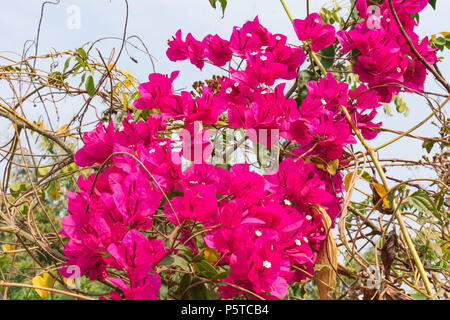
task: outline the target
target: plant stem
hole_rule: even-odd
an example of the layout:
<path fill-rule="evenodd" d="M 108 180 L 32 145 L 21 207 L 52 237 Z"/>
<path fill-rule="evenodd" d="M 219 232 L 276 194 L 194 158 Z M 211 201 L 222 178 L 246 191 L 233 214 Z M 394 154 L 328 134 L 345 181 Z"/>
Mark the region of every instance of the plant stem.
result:
<path fill-rule="evenodd" d="M 400 212 L 397 208 L 394 212 L 395 217 L 398 221 L 401 231 L 408 247 L 413 257 L 414 262 L 419 270 L 420 275 L 425 286 L 427 292 L 430 296 L 434 295 L 432 288 L 422 263 L 409 234 Z M 363 145 L 371 158 L 382 181 L 387 193 L 391 190 L 385 174 L 374 151 L 370 146 L 357 128 L 353 122 L 351 117 L 346 107 L 341 105 L 341 109 L 344 113 L 347 120 L 360 141 Z M 398 207 L 397 206 L 394 202 L 394 207 Z"/>

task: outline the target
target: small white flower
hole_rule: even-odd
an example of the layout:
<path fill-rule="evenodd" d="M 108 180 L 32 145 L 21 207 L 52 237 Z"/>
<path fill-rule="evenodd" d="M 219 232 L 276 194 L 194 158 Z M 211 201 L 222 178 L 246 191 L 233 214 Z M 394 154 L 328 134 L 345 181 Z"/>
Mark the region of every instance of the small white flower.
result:
<path fill-rule="evenodd" d="M 159 145 L 159 146 L 163 146 L 167 144 L 167 141 L 162 141 L 164 142 L 160 142 Z"/>
<path fill-rule="evenodd" d="M 314 22 L 316 23 L 320 23 L 320 20 L 319 19 L 315 19 Z"/>
<path fill-rule="evenodd" d="M 261 56 L 260 59 L 262 61 L 266 61 L 267 59 L 267 57 L 265 56 Z"/>
<path fill-rule="evenodd" d="M 231 94 L 232 90 L 232 88 L 230 87 L 226 89 L 226 94 Z"/>
<path fill-rule="evenodd" d="M 199 182 L 195 180 L 190 180 L 189 183 L 193 184 L 197 184 Z"/>
<path fill-rule="evenodd" d="M 305 237 L 303 237 L 304 242 L 307 243 L 309 242 L 307 238 Z"/>
<path fill-rule="evenodd" d="M 386 21 L 387 22 L 389 23 L 391 20 L 390 18 L 387 18 Z"/>
<path fill-rule="evenodd" d="M 320 229 L 320 232 L 324 232 L 324 228 L 322 226 Z"/>
<path fill-rule="evenodd" d="M 285 204 L 290 206 L 291 204 L 292 206 L 292 202 L 287 199 L 285 199 L 284 202 Z"/>
<path fill-rule="evenodd" d="M 256 236 L 260 237 L 261 235 L 262 237 L 262 232 L 260 230 L 256 230 L 255 232 Z"/>
<path fill-rule="evenodd" d="M 258 52 L 254 51 L 254 52 L 249 53 L 254 56 L 258 54 Z"/>
<path fill-rule="evenodd" d="M 399 73 L 403 70 L 399 67 L 396 68 L 398 69 L 396 69 L 398 73 Z"/>
<path fill-rule="evenodd" d="M 237 83 L 236 81 L 234 84 L 234 87 L 238 87 L 239 85 L 238 81 Z"/>
<path fill-rule="evenodd" d="M 263 262 L 263 266 L 266 268 L 271 268 L 271 263 L 270 262 L 266 260 L 266 261 Z"/>
<path fill-rule="evenodd" d="M 151 154 L 157 151 L 154 149 L 150 149 L 149 152 L 149 154 Z"/>
<path fill-rule="evenodd" d="M 281 37 L 280 36 L 276 36 L 275 40 L 276 39 L 277 40 L 281 40 Z"/>
<path fill-rule="evenodd" d="M 295 243 L 297 246 L 301 246 L 301 242 L 298 238 L 297 240 L 296 238 Z"/>
<path fill-rule="evenodd" d="M 241 28 L 240 27 L 236 27 L 236 29 L 238 32 Z"/>
<path fill-rule="evenodd" d="M 268 91 L 267 90 L 263 90 L 261 93 L 262 95 L 263 93 L 263 95 L 268 93 Z"/>
<path fill-rule="evenodd" d="M 326 101 L 323 99 L 321 99 L 321 103 L 324 105 L 326 105 Z"/>
<path fill-rule="evenodd" d="M 308 220 L 311 220 L 312 218 L 312 216 L 310 215 L 306 215 L 306 217 L 304 217 Z"/>
<path fill-rule="evenodd" d="M 248 37 L 252 37 L 252 34 L 251 33 L 247 33 L 246 36 Z"/>

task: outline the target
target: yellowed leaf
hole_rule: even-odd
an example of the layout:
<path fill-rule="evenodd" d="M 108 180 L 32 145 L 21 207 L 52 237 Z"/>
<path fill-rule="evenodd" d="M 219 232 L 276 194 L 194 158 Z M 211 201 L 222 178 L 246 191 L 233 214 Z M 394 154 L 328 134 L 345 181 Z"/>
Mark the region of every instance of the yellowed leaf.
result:
<path fill-rule="evenodd" d="M 217 262 L 219 253 L 219 251 L 215 249 L 210 248 L 206 248 L 203 252 L 206 261 L 207 261 L 211 263 Z"/>
<path fill-rule="evenodd" d="M 315 272 L 315 277 L 319 293 L 320 300 L 331 300 L 329 293 L 336 289 L 337 251 L 337 247 L 331 231 L 327 231 L 331 228 L 332 222 L 326 211 L 320 205 L 313 205 L 311 209 L 314 216 L 321 215 L 322 217 L 322 225 L 327 233 L 327 237 L 322 243 L 319 250 L 316 264 L 321 266 L 320 270 Z"/>
<path fill-rule="evenodd" d="M 121 92 L 123 98 L 123 102 L 122 103 L 125 111 L 127 110 L 128 104 L 127 98 L 125 93 L 123 92 Z"/>
<path fill-rule="evenodd" d="M 52 197 L 56 200 L 58 200 L 60 197 L 60 185 L 58 181 L 55 181 L 54 187 L 49 191 L 51 192 L 49 192 Z"/>
<path fill-rule="evenodd" d="M 450 32 L 440 32 L 441 35 L 445 37 L 447 37 L 450 33 Z"/>
<path fill-rule="evenodd" d="M 335 159 L 327 163 L 327 170 L 331 175 L 335 175 L 339 167 L 339 159 Z"/>
<path fill-rule="evenodd" d="M 377 193 L 383 200 L 384 205 L 388 208 L 390 208 L 389 203 L 386 198 L 387 193 L 386 190 L 382 184 L 373 182 L 374 183 L 371 183 Z"/>
<path fill-rule="evenodd" d="M 3 244 L 1 247 L 4 254 L 8 254 L 13 257 L 15 256 L 15 252 L 11 252 L 9 251 L 14 251 L 16 247 L 15 245 L 11 244 Z"/>
<path fill-rule="evenodd" d="M 75 279 L 71 278 L 65 278 L 64 276 L 63 280 L 65 284 L 69 287 L 75 287 L 76 283 Z"/>
<path fill-rule="evenodd" d="M 54 278 L 48 273 L 46 273 L 41 276 L 36 276 L 32 279 L 32 283 L 34 286 L 47 288 L 51 288 L 53 284 Z M 49 292 L 45 290 L 39 289 L 35 289 L 39 296 L 43 299 L 47 298 Z"/>
<path fill-rule="evenodd" d="M 351 172 L 347 174 L 344 179 L 345 191 L 348 192 L 351 180 L 353 179 L 353 176 L 355 172 Z"/>
<path fill-rule="evenodd" d="M 64 125 L 62 126 L 58 129 L 56 133 L 60 135 L 69 135 L 70 133 L 70 127 L 68 125 Z"/>

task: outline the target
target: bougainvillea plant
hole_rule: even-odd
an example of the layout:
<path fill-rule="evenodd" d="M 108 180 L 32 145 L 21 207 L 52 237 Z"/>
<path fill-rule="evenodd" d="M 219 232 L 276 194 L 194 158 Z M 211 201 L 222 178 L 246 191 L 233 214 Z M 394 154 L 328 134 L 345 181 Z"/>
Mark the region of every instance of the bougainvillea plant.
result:
<path fill-rule="evenodd" d="M 172 61 L 186 60 L 199 69 L 217 67 L 220 74 L 203 86 L 197 86 L 196 92 L 176 91 L 172 82 L 181 75 L 176 70 L 169 75 L 153 73 L 139 87 L 140 98 L 133 102 L 141 117 L 129 113 L 119 127 L 98 123 L 94 130 L 83 134 L 84 146 L 75 154 L 75 163 L 82 168 L 98 164 L 98 171 L 85 179 L 80 175 L 77 192 L 68 192 L 68 215 L 63 218 L 61 233 L 69 239 L 63 251 L 68 260 L 61 273 L 69 278 L 68 267 L 76 266 L 92 280 L 105 280 L 117 288 L 103 299 L 213 298 L 284 299 L 290 285 L 314 277 L 317 263 L 332 238 L 331 231 L 343 209 L 344 177 L 340 171 L 350 159 L 345 147 L 377 137 L 381 124 L 373 122 L 380 106 L 390 101 L 401 89 L 423 92 L 427 68 L 414 52 L 401 32 L 406 32 L 414 48 L 428 64 L 436 63 L 435 50 L 428 45 L 428 38 L 420 39 L 414 31 L 416 23 L 412 15 L 421 11 L 429 1 L 405 0 L 385 1 L 378 5 L 379 14 L 377 22 L 369 13 L 367 0 L 357 0 L 356 5 L 360 21 L 338 32 L 316 12 L 292 22 L 299 43 L 288 44 L 286 35 L 270 33 L 257 18 L 233 28 L 230 38 L 223 39 L 217 35 L 208 35 L 201 40 L 179 30 L 168 42 L 167 57 Z M 216 136 L 211 133 L 230 128 L 245 133 L 246 140 L 267 150 L 279 150 L 276 157 L 277 166 L 271 171 L 264 172 L 243 161 L 230 164 L 214 162 Z M 340 75 L 332 71 L 332 66 L 341 63 L 338 58 L 330 64 L 319 52 L 333 47 L 341 56 L 350 52 L 353 71 L 363 84 L 351 87 Z M 291 97 L 306 74 L 309 80 L 306 84 L 307 92 Z M 168 128 L 181 128 L 178 138 L 168 134 Z M 286 83 L 295 79 L 294 87 L 290 90 Z M 308 59 L 311 64 L 309 68 L 303 66 Z"/>

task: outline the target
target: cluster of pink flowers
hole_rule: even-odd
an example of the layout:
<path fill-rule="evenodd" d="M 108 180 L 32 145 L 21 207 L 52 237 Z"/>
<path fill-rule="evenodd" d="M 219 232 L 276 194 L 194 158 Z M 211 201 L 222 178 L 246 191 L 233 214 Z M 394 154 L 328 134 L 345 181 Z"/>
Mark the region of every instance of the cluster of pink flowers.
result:
<path fill-rule="evenodd" d="M 393 15 L 388 1 L 384 1 L 379 7 L 377 15 L 373 16 L 366 0 L 358 0 L 355 5 L 363 21 L 355 25 L 353 29 L 349 31 L 342 30 L 337 33 L 338 40 L 342 46 L 342 52 L 348 52 L 354 49 L 355 61 L 353 65 L 353 71 L 359 76 L 361 81 L 368 83 L 369 87 L 375 87 L 383 102 L 390 102 L 393 95 L 399 94 L 401 86 L 422 92 L 427 72 L 425 67 L 411 51 L 410 47 L 401 32 Z M 411 14 L 420 13 L 426 6 L 429 0 L 394 0 L 393 5 L 396 13 L 406 33 L 419 53 L 423 56 L 428 63 L 433 64 L 437 61 L 435 50 L 429 46 L 427 37 L 420 41 L 414 29 L 417 24 Z"/>
<path fill-rule="evenodd" d="M 326 235 L 320 215 L 310 208 L 315 204 L 325 208 L 333 223 L 340 213 L 341 200 L 338 195 L 343 189 L 341 172 L 332 175 L 324 169 L 333 160 L 345 161 L 344 147 L 357 142 L 340 106 L 347 108 L 354 122 L 366 139 L 373 139 L 378 131 L 371 130 L 381 125 L 372 122 L 381 101 L 386 99 L 384 90 L 369 90 L 364 84 L 353 90 L 345 83 L 338 82 L 330 72 L 321 80 L 307 82 L 308 94 L 299 107 L 295 100 L 284 96 L 285 83 L 274 86 L 276 80 L 294 80 L 306 56 L 302 48 L 287 45 L 285 35 L 270 33 L 256 18 L 240 27 L 234 27 L 229 41 L 210 34 L 199 42 L 189 33 L 183 41 L 180 29 L 169 43 L 167 55 L 171 61 L 188 60 L 200 69 L 207 63 L 221 67 L 229 63 L 229 75 L 222 78 L 217 93 L 206 85 L 201 95 L 195 97 L 186 90 L 176 94 L 172 85 L 179 72 L 170 75 L 150 74 L 149 81 L 138 86 L 141 97 L 133 103 L 137 109 L 159 109 L 159 113 L 152 113 L 147 120 L 135 123 L 129 114 L 119 129 L 99 123 L 93 131 L 84 134 L 84 146 L 76 153 L 75 161 L 80 167 L 102 164 L 102 170 L 86 179 L 80 177 L 78 184 L 80 191 L 69 194 L 69 215 L 63 218 L 63 234 L 70 239 L 64 250 L 68 265 L 76 265 L 92 279 L 108 279 L 123 292 L 110 295 L 114 299 L 157 299 L 161 280 L 154 267 L 167 253 L 176 254 L 159 238 L 149 240 L 147 234 L 152 231 L 155 211 L 163 212 L 172 225 L 181 227 L 179 240 L 197 254 L 206 247 L 217 250 L 219 258 L 215 266 L 229 266 L 229 275 L 223 280 L 236 286 L 219 286 L 222 298 L 230 298 L 244 292 L 240 287 L 267 298 L 284 298 L 288 291 L 288 284 L 313 275 L 318 250 Z M 263 140 L 252 134 L 248 138 L 271 147 L 282 138 L 296 145 L 293 154 L 319 157 L 326 164 L 321 168 L 298 157 L 290 156 L 281 161 L 277 171 L 264 176 L 250 170 L 248 164 L 235 164 L 228 170 L 204 161 L 194 164 L 182 173 L 180 157 L 196 160 L 184 153 L 198 143 L 206 153 L 212 152 L 208 129 L 196 124 L 214 124 L 220 119 L 231 127 L 256 130 L 279 130 L 280 136 Z M 371 86 L 385 80 L 387 56 L 395 68 L 402 68 L 402 82 L 407 80 L 409 62 L 420 69 L 413 57 L 404 58 L 406 47 L 391 29 L 365 30 L 362 22 L 351 32 L 338 32 L 338 38 L 346 50 L 357 48 L 361 53 L 355 64 L 355 71 Z M 323 24 L 319 15 L 312 14 L 304 20 L 294 20 L 294 27 L 299 38 L 315 52 L 336 42 L 335 28 Z M 172 149 L 174 141 L 164 136 L 167 119 L 182 121 L 190 137 L 183 137 L 183 150 L 177 153 Z M 191 227 L 193 221 L 206 227 L 202 242 L 194 241 Z M 110 274 L 113 269 L 125 272 L 128 281 Z M 364 59 L 374 59 L 373 70 L 368 73 Z M 240 68 L 231 68 L 231 59 L 238 59 Z M 403 11 L 399 9 L 399 15 L 412 26 Z M 167 194 L 173 190 L 175 195 L 168 201 Z M 358 9 L 363 12 L 362 3 L 358 0 Z"/>

